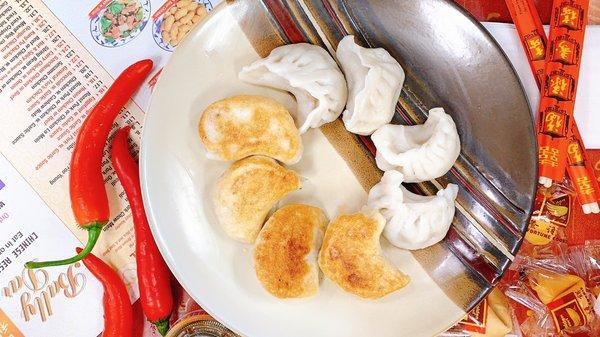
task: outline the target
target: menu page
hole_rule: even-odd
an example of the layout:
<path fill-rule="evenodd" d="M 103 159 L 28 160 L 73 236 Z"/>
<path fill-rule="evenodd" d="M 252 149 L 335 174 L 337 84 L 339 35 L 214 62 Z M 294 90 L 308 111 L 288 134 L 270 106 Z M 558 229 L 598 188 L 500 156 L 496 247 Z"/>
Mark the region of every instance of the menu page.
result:
<path fill-rule="evenodd" d="M 102 320 L 94 317 L 102 318 L 102 287 L 83 265 L 79 262 L 69 266 L 30 270 L 24 268 L 23 263 L 46 252 L 63 256 L 74 254 L 74 248 L 82 244 L 64 227 L 64 223 L 45 204 L 40 197 L 3 156 L 0 156 L 0 336 L 96 336 L 102 329 Z M 76 326 L 78 330 L 69 328 L 73 322 L 82 322 Z"/>
<path fill-rule="evenodd" d="M 69 164 L 78 131 L 91 108 L 96 104 L 119 73 L 129 65 L 140 59 L 151 58 L 155 64 L 153 72 L 134 98 L 123 110 L 114 126 L 133 125 L 131 136 L 138 145 L 145 110 L 148 105 L 152 87 L 172 52 L 185 36 L 220 0 L 104 0 L 84 1 L 0 0 L 0 197 L 0 336 L 77 336 L 97 336 L 102 330 L 101 287 L 82 264 L 31 271 L 22 270 L 24 262 L 33 259 L 59 259 L 74 255 L 74 248 L 87 241 L 87 231 L 78 227 L 71 211 L 68 186 Z M 132 300 L 138 299 L 132 218 L 125 194 L 111 166 L 107 146 L 102 169 L 110 202 L 111 216 L 93 252 L 113 266 L 125 278 Z"/>

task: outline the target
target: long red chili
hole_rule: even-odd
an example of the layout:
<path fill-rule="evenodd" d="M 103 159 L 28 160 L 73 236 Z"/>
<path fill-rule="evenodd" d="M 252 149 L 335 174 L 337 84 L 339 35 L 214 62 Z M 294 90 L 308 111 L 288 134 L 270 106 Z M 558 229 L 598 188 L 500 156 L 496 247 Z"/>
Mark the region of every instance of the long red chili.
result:
<path fill-rule="evenodd" d="M 80 226 L 88 231 L 88 241 L 82 252 L 73 257 L 63 260 L 39 262 L 29 261 L 24 266 L 29 269 L 70 264 L 80 260 L 91 252 L 101 232 L 103 226 L 108 222 L 110 215 L 109 204 L 102 172 L 102 162 L 105 145 L 112 126 L 118 114 L 132 96 L 139 88 L 152 69 L 153 64 L 152 60 L 142 60 L 130 66 L 121 73 L 90 113 L 79 130 L 71 160 L 69 182 L 71 205 L 76 221 Z"/>
<path fill-rule="evenodd" d="M 133 310 L 125 284 L 116 271 L 96 256 L 90 253 L 82 261 L 89 270 L 101 283 L 104 289 L 103 303 L 104 311 L 104 330 L 102 337 L 133 337 Z M 84 251 L 80 248 L 76 249 L 78 254 Z"/>
<path fill-rule="evenodd" d="M 169 320 L 173 307 L 173 302 L 170 278 L 170 272 L 161 255 L 155 242 L 149 227 L 142 199 L 138 165 L 130 153 L 127 140 L 130 127 L 126 126 L 117 132 L 112 142 L 111 156 L 112 164 L 125 191 L 130 204 L 133 217 L 136 241 L 136 253 L 137 271 L 141 302 L 144 313 L 149 320 L 157 326 L 157 330 L 164 336 L 169 328 Z"/>

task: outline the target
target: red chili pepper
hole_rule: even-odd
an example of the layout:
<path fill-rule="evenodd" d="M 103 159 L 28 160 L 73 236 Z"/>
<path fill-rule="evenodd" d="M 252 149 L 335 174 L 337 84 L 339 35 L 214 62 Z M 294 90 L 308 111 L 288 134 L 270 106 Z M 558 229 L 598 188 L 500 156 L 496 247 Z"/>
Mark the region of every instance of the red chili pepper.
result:
<path fill-rule="evenodd" d="M 92 274 L 102 283 L 104 290 L 103 302 L 104 312 L 104 330 L 102 337 L 133 337 L 133 310 L 125 284 L 116 271 L 96 256 L 90 253 L 82 261 Z M 80 248 L 75 249 L 79 255 L 83 250 Z"/>
<path fill-rule="evenodd" d="M 173 301 L 170 280 L 170 272 L 160 253 L 150 230 L 142 199 L 138 165 L 130 153 L 127 140 L 130 126 L 126 126 L 117 132 L 112 142 L 111 157 L 112 163 L 119 179 L 124 188 L 131 207 L 133 217 L 136 241 L 136 253 L 137 271 L 142 308 L 147 318 L 157 326 L 157 330 L 164 336 L 169 328 L 169 320 L 173 307 Z"/>
<path fill-rule="evenodd" d="M 109 204 L 102 172 L 102 161 L 105 145 L 112 126 L 118 114 L 144 81 L 152 69 L 153 64 L 152 60 L 142 60 L 128 67 L 114 82 L 88 116 L 79 130 L 71 160 L 69 182 L 71 205 L 76 221 L 80 226 L 88 231 L 88 241 L 81 253 L 68 259 L 54 261 L 38 262 L 31 261 L 26 263 L 25 267 L 31 269 L 50 266 L 59 266 L 73 263 L 80 260 L 91 252 L 101 232 L 103 226 L 108 222 L 110 215 Z"/>

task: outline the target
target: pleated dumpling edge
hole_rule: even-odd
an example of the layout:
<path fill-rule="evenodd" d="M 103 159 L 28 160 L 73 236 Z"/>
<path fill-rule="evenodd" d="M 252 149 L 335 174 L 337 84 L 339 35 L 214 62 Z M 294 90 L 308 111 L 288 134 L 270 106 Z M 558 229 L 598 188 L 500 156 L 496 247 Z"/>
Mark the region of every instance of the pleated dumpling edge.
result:
<path fill-rule="evenodd" d="M 405 78 L 405 74 L 399 63 L 384 48 L 363 48 L 354 42 L 354 36 L 350 35 L 343 38 L 338 45 L 336 55 L 344 73 L 348 84 L 348 101 L 343 115 L 343 119 L 346 129 L 354 134 L 369 135 L 379 128 L 392 120 Z"/>
<path fill-rule="evenodd" d="M 424 124 L 408 126 L 387 124 L 378 129 L 372 136 L 373 142 L 377 149 L 376 160 L 377 165 L 382 171 L 397 170 L 404 174 L 404 182 L 419 182 L 432 180 L 442 176 L 450 170 L 458 157 L 461 149 L 460 140 L 456 126 L 450 115 L 446 114 L 443 108 L 434 108 L 429 111 L 429 116 Z"/>
<path fill-rule="evenodd" d="M 301 134 L 305 132 L 310 128 L 316 128 L 333 121 L 339 117 L 346 103 L 347 97 L 346 81 L 340 69 L 329 53 L 321 47 L 305 43 L 298 43 L 278 47 L 272 50 L 268 56 L 242 68 L 238 76 L 243 81 L 254 84 L 287 91 L 295 96 L 298 106 L 295 118 L 296 124 Z"/>

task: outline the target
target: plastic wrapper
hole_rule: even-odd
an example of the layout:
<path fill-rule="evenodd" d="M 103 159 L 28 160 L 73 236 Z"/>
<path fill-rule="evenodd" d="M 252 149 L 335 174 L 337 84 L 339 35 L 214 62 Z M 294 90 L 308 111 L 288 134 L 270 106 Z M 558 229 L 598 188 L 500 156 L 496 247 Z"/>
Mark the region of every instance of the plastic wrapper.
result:
<path fill-rule="evenodd" d="M 600 297 L 600 240 L 596 240 L 592 241 L 586 241 L 584 245 L 584 252 L 586 276 L 586 281 L 592 292 L 596 298 Z"/>
<path fill-rule="evenodd" d="M 517 336 L 512 334 L 514 325 L 508 301 L 502 290 L 498 288 L 494 288 L 491 293 L 470 312 L 466 316 L 461 322 L 444 334 L 439 337 L 494 337 Z"/>
<path fill-rule="evenodd" d="M 586 281 L 588 268 L 581 263 L 581 256 L 563 246 L 561 251 L 555 256 L 542 259 L 533 259 L 529 257 L 521 257 L 516 260 L 512 272 L 518 275 L 511 280 L 505 294 L 511 299 L 510 304 L 521 335 L 527 337 L 557 337 L 561 336 L 590 337 L 598 335 L 598 319 L 594 313 L 594 297 Z"/>
<path fill-rule="evenodd" d="M 536 256 L 519 254 L 494 291 L 472 311 L 456 326 L 440 336 L 444 337 L 491 336 L 512 337 L 600 337 L 600 302 L 595 300 L 600 294 L 600 241 L 587 241 L 582 245 L 570 247 L 558 239 L 544 245 L 531 245 Z M 549 199 L 572 194 L 567 185 L 544 191 Z M 558 215 L 544 212 L 536 212 L 535 217 L 548 222 Z"/>
<path fill-rule="evenodd" d="M 550 188 L 540 187 L 537 192 L 533 212 L 523 244 L 519 254 L 535 258 L 554 257 L 560 253 L 558 246 L 562 246 L 566 244 L 566 228 L 570 220 L 574 196 L 574 191 L 567 179 L 560 184 L 553 184 Z"/>
<path fill-rule="evenodd" d="M 580 274 L 583 278 L 594 299 L 594 309 L 596 316 L 600 316 L 600 240 L 593 240 L 589 241 L 585 241 L 584 245 L 580 246 L 575 246 L 570 248 L 570 254 Z M 600 319 L 596 319 L 595 327 L 600 335 Z"/>

